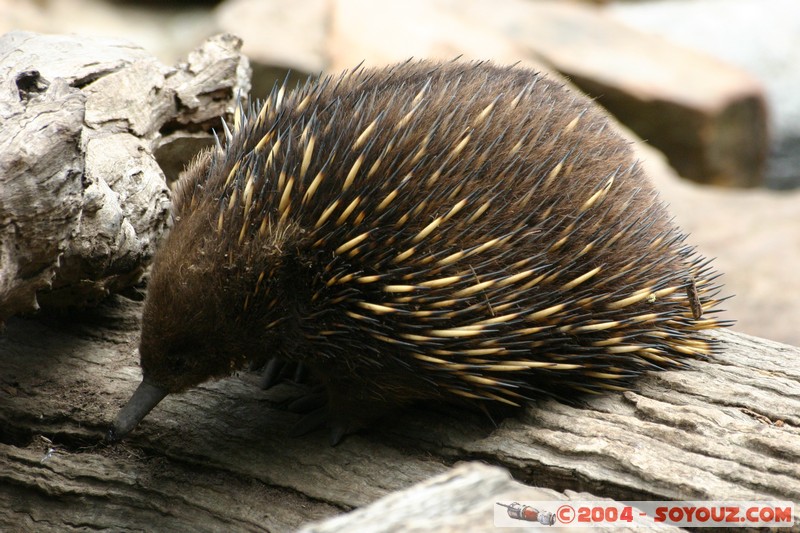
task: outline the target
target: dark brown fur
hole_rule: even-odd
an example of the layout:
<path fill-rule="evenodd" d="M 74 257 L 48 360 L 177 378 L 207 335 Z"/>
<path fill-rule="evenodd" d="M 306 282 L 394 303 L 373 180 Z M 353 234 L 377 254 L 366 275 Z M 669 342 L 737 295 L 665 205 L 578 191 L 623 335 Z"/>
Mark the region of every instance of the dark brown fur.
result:
<path fill-rule="evenodd" d="M 241 115 L 225 150 L 200 156 L 176 188 L 173 230 L 156 256 L 144 312 L 140 352 L 144 378 L 173 393 L 252 363 L 262 363 L 272 356 L 305 363 L 326 387 L 334 420 L 350 428 L 352 418 L 369 418 L 387 407 L 418 399 L 517 404 L 541 392 L 569 398 L 571 391 L 621 390 L 646 369 L 680 365 L 681 358 L 709 355 L 712 345 L 696 331 L 721 325 L 709 316 L 717 302 L 712 270 L 684 242 L 629 148 L 592 102 L 531 71 L 487 64 L 411 62 L 381 70 L 365 69 L 310 84 L 291 93 L 276 89 L 262 108 Z"/>

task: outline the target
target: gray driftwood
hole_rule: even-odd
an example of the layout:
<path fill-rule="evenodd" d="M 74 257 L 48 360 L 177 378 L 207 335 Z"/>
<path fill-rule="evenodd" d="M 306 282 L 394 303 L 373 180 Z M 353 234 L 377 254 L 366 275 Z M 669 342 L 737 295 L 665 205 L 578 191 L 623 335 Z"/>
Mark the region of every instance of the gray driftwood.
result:
<path fill-rule="evenodd" d="M 481 415 L 435 406 L 421 406 L 402 412 L 331 449 L 322 431 L 294 439 L 286 434 L 297 416 L 276 408 L 276 403 L 295 392 L 287 384 L 266 392 L 255 388 L 256 375 L 245 373 L 164 400 L 124 442 L 109 447 L 101 442 L 108 424 L 140 380 L 136 349 L 141 303 L 115 295 L 100 308 L 65 319 L 10 319 L 0 345 L 0 530 L 74 531 L 104 528 L 126 531 L 287 531 L 370 504 L 381 498 L 443 473 L 446 477 L 389 499 L 333 523 L 314 525 L 313 532 L 386 523 L 398 528 L 448 527 L 481 530 L 492 520 L 492 497 L 526 498 L 534 485 L 559 492 L 578 491 L 619 500 L 700 499 L 779 499 L 800 502 L 800 349 L 731 332 L 716 333 L 724 349 L 714 360 L 693 363 L 690 369 L 652 374 L 641 380 L 638 392 L 599 397 L 578 408 L 545 400 L 494 426 Z M 447 471 L 461 461 L 480 461 L 507 468 L 519 483 L 511 483 L 493 469 Z M 467 523 L 448 509 L 469 511 Z"/>
<path fill-rule="evenodd" d="M 249 90 L 249 72 L 246 58 L 240 54 L 241 40 L 226 34 L 209 39 L 174 68 L 162 64 L 140 47 L 120 40 L 13 32 L 0 36 L 0 134 L 0 322 L 16 313 L 32 311 L 42 306 L 71 307 L 92 303 L 139 280 L 167 223 L 169 212 L 168 193 L 163 168 L 173 174 L 197 151 L 199 142 L 211 143 L 210 126 L 219 126 L 219 117 L 232 113 L 236 98 Z"/>

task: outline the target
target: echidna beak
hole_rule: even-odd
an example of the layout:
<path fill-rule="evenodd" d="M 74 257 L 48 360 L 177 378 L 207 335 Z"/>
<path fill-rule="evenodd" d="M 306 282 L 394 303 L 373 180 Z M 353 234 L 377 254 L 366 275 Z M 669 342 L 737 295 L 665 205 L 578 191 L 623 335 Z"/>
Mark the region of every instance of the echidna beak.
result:
<path fill-rule="evenodd" d="M 114 442 L 120 440 L 136 427 L 136 426 L 169 392 L 145 380 L 144 379 L 128 402 L 121 410 L 116 417 L 106 436 L 107 442 Z"/>

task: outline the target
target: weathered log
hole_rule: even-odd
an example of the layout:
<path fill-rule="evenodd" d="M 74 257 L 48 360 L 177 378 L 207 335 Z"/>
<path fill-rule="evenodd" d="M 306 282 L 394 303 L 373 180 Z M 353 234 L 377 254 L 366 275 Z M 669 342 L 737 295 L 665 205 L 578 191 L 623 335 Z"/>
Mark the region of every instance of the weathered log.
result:
<path fill-rule="evenodd" d="M 430 405 L 419 406 L 390 417 L 332 449 L 322 431 L 295 439 L 287 434 L 297 416 L 275 407 L 294 391 L 286 384 L 265 392 L 255 387 L 256 376 L 246 373 L 165 399 L 124 442 L 108 447 L 102 440 L 108 424 L 140 380 L 136 350 L 141 303 L 115 295 L 100 307 L 67 320 L 11 318 L 0 345 L 0 530 L 75 531 L 85 528 L 112 528 L 116 530 L 292 530 L 304 524 L 359 507 L 448 470 L 457 461 L 479 460 L 507 468 L 519 482 L 558 491 L 581 491 L 618 500 L 715 499 L 800 500 L 800 349 L 727 331 L 714 334 L 722 344 L 722 353 L 710 360 L 693 362 L 687 370 L 653 373 L 640 381 L 638 391 L 594 398 L 579 406 L 567 406 L 551 400 L 542 401 L 494 427 L 483 415 Z M 483 520 L 491 520 L 492 508 L 483 506 Z M 419 507 L 420 521 L 433 506 Z"/>
<path fill-rule="evenodd" d="M 18 72 L 13 84 L 7 84 L 0 94 L 0 207 L 0 321 L 16 312 L 38 309 L 36 293 L 50 285 L 58 266 L 58 259 L 68 247 L 72 236 L 78 230 L 81 208 L 83 161 L 78 152 L 84 109 L 84 96 L 65 82 L 57 80 L 45 87 L 41 86 L 38 72 Z M 19 105 L 9 105 L 4 97 L 10 94 L 19 100 Z M 31 99 L 32 92 L 41 96 Z"/>
<path fill-rule="evenodd" d="M 211 143 L 210 126 L 218 126 L 219 117 L 232 114 L 235 100 L 250 89 L 247 61 L 240 53 L 241 40 L 228 34 L 210 38 L 177 67 L 166 67 L 138 46 L 118 40 L 58 35 L 43 35 L 19 31 L 0 36 L 0 79 L 8 80 L 0 89 L 0 322 L 16 313 L 34 311 L 41 306 L 74 307 L 92 303 L 137 281 L 150 259 L 169 217 L 169 200 L 162 165 L 174 174 L 197 150 L 198 133 Z M 188 152 L 174 149 L 192 139 Z"/>

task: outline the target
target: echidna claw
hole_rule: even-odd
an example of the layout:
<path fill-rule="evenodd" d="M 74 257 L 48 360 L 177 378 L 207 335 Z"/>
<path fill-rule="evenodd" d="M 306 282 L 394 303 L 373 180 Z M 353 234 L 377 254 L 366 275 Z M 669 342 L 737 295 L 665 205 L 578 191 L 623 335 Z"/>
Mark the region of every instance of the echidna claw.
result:
<path fill-rule="evenodd" d="M 331 446 L 337 446 L 347 434 L 352 433 L 347 423 L 332 420 L 328 406 L 326 404 L 324 394 L 310 394 L 290 404 L 289 409 L 296 411 L 296 405 L 302 402 L 302 407 L 308 407 L 321 401 L 321 406 L 307 412 L 297 423 L 293 425 L 290 431 L 290 436 L 295 437 L 299 437 L 328 426 L 330 429 L 329 441 Z"/>
<path fill-rule="evenodd" d="M 312 391 L 294 400 L 287 405 L 287 410 L 294 413 L 309 414 L 316 411 L 321 410 L 327 405 L 327 397 L 324 391 L 320 389 L 319 391 Z"/>
<path fill-rule="evenodd" d="M 295 437 L 299 437 L 326 426 L 328 419 L 328 410 L 325 408 L 320 408 L 308 413 L 301 418 L 297 423 L 293 425 L 290 431 L 290 436 Z"/>
<path fill-rule="evenodd" d="M 296 383 L 307 383 L 309 377 L 309 373 L 308 369 L 306 365 L 302 363 L 297 363 L 294 371 L 293 380 Z"/>
<path fill-rule="evenodd" d="M 276 357 L 270 359 L 264 367 L 259 380 L 258 385 L 262 390 L 268 389 L 287 379 L 297 383 L 304 383 L 308 381 L 309 374 L 305 365 L 297 362 L 289 362 Z"/>
<path fill-rule="evenodd" d="M 330 442 L 329 440 L 331 446 L 336 446 L 340 443 L 343 438 L 347 433 L 345 426 L 337 424 L 331 427 L 330 434 Z"/>
<path fill-rule="evenodd" d="M 277 358 L 272 358 L 266 364 L 259 380 L 258 385 L 261 389 L 265 390 L 274 386 L 279 382 L 281 371 L 285 365 L 285 362 Z"/>

